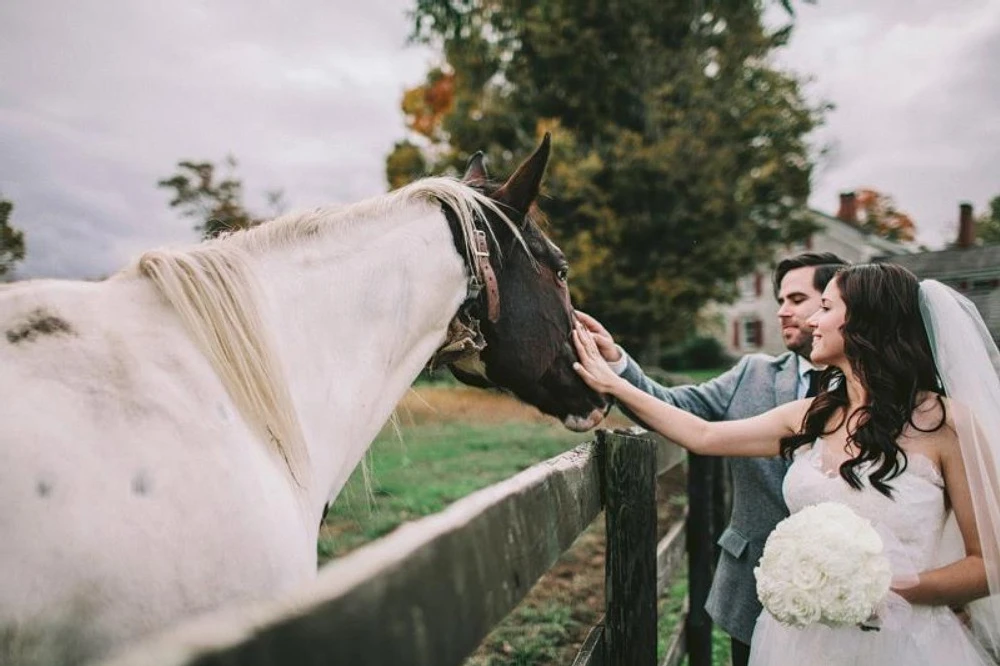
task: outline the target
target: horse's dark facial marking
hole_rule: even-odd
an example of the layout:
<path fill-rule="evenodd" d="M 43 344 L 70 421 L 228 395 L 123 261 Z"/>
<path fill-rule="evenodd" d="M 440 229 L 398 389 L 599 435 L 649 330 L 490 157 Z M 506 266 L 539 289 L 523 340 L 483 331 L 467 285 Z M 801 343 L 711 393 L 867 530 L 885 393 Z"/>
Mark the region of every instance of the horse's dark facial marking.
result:
<path fill-rule="evenodd" d="M 567 281 L 568 265 L 562 252 L 549 240 L 535 221 L 538 215 L 535 203 L 549 155 L 549 139 L 547 135 L 536 151 L 499 187 L 490 187 L 482 155 L 478 153 L 471 158 L 463 180 L 493 198 L 516 225 L 527 250 L 503 221 L 491 218 L 491 259 L 499 288 L 499 316 L 494 323 L 480 316 L 480 324 L 487 343 L 476 364 L 466 361 L 466 366 L 452 368 L 459 381 L 478 385 L 488 383 L 510 390 L 521 399 L 548 414 L 558 417 L 572 430 L 585 430 L 596 426 L 610 407 L 609 401 L 587 387 L 572 368 L 577 358 L 571 340 L 574 317 Z"/>
<path fill-rule="evenodd" d="M 28 314 L 24 321 L 14 326 L 6 331 L 6 338 L 10 344 L 19 344 L 23 342 L 31 342 L 48 335 L 72 335 L 76 333 L 67 321 L 40 308 Z"/>

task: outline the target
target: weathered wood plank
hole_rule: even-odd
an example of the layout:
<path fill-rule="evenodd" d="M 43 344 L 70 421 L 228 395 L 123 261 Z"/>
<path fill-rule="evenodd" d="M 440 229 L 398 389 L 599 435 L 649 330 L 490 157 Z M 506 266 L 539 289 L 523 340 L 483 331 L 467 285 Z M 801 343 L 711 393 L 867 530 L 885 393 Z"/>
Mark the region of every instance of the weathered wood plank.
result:
<path fill-rule="evenodd" d="M 659 477 L 687 460 L 687 454 L 686 450 L 654 431 L 649 431 L 639 426 L 631 426 L 627 428 L 616 429 L 616 433 L 650 440 L 656 443 L 656 476 Z"/>
<path fill-rule="evenodd" d="M 604 625 L 603 620 L 591 629 L 586 638 L 571 666 L 604 666 L 605 661 Z"/>
<path fill-rule="evenodd" d="M 681 614 L 670 638 L 668 644 L 663 660 L 659 666 L 679 666 L 686 655 L 686 647 L 685 630 L 687 618 L 689 610 L 688 603 L 688 599 L 685 599 Z"/>
<path fill-rule="evenodd" d="M 675 522 L 658 544 L 656 558 L 657 562 L 656 597 L 659 598 L 674 579 L 685 558 L 686 550 L 686 523 L 688 512 L 686 508 L 682 517 Z"/>
<path fill-rule="evenodd" d="M 656 596 L 656 564 L 655 443 L 649 439 L 600 430 L 598 439 L 604 443 L 606 496 L 605 514 L 607 535 L 606 558 L 606 600 L 605 637 L 607 666 L 655 666 L 657 619 Z"/>
<path fill-rule="evenodd" d="M 145 643 L 109 663 L 119 666 L 168 666 L 186 664 L 202 666 L 296 664 L 300 666 L 344 664 L 350 666 L 447 666 L 461 663 L 601 511 L 597 445 L 586 444 L 460 500 L 442 512 L 399 527 L 395 532 L 324 567 L 309 590 L 293 598 L 214 614 Z"/>

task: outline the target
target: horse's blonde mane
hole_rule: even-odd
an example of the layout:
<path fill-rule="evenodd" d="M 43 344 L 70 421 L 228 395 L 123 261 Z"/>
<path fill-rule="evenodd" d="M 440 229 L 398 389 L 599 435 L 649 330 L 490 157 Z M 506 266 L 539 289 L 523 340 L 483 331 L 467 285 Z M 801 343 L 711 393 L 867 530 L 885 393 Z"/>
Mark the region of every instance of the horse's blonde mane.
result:
<path fill-rule="evenodd" d="M 473 233 L 478 218 L 487 229 L 485 210 L 490 210 L 508 225 L 523 245 L 520 232 L 494 201 L 452 178 L 425 178 L 386 195 L 341 208 L 323 208 L 304 213 L 285 216 L 246 231 L 235 232 L 191 248 L 149 251 L 140 257 L 136 269 L 151 280 L 177 312 L 196 344 L 208 357 L 241 414 L 285 461 L 293 479 L 303 487 L 309 483 L 309 452 L 282 366 L 276 354 L 272 335 L 258 308 L 260 289 L 251 269 L 251 255 L 313 237 L 340 226 L 395 213 L 413 203 L 438 201 L 453 211 L 463 232 L 468 266 L 475 266 Z"/>

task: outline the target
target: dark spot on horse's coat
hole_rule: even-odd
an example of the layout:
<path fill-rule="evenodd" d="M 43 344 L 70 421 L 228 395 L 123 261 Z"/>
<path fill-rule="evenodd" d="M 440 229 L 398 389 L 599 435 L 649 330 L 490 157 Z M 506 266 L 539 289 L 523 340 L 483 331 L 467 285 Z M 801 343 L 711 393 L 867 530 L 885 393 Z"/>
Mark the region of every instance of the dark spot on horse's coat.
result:
<path fill-rule="evenodd" d="M 141 495 L 146 495 L 150 492 L 152 484 L 151 480 L 145 471 L 139 471 L 134 475 L 132 482 L 132 490 L 134 494 Z"/>
<path fill-rule="evenodd" d="M 48 481 L 44 480 L 39 480 L 36 485 L 36 492 L 39 497 L 46 497 L 50 495 L 52 491 L 53 487 L 52 483 Z"/>
<path fill-rule="evenodd" d="M 72 336 L 75 332 L 67 321 L 40 308 L 30 313 L 24 321 L 6 331 L 6 339 L 12 344 L 18 344 L 25 341 L 31 342 L 42 336 L 63 334 Z"/>

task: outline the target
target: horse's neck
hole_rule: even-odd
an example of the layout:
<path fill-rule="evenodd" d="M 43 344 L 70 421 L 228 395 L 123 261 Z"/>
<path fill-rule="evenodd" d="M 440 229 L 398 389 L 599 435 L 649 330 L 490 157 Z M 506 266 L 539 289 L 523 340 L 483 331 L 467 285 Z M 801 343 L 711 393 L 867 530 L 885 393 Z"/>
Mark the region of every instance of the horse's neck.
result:
<path fill-rule="evenodd" d="M 292 244 L 263 256 L 260 275 L 266 298 L 266 316 L 273 323 L 279 355 L 288 377 L 290 391 L 309 449 L 311 473 L 308 503 L 317 518 L 327 500 L 337 495 L 402 396 L 444 338 L 448 324 L 467 293 L 466 272 L 444 216 L 436 206 L 417 205 L 384 219 L 361 221 Z"/>

